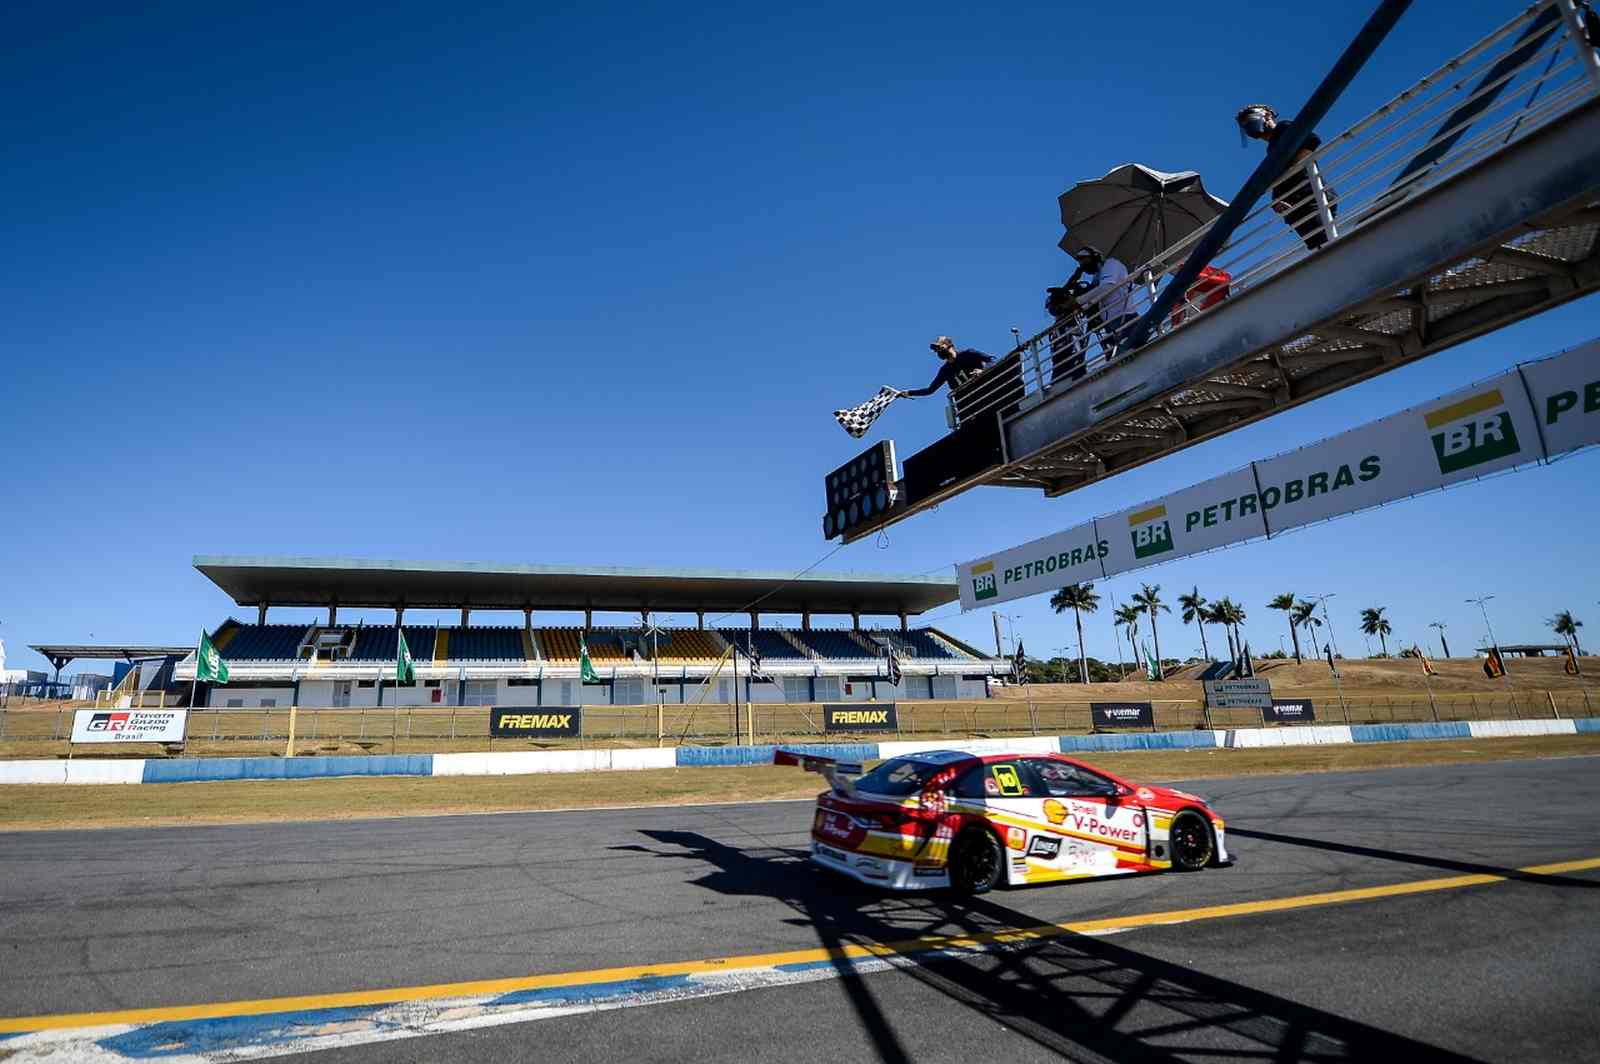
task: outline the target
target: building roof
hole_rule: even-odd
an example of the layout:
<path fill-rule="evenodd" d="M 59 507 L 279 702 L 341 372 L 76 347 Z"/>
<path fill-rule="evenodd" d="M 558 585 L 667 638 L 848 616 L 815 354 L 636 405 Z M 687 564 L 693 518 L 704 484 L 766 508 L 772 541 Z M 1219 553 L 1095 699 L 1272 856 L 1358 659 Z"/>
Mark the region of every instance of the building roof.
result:
<path fill-rule="evenodd" d="M 181 658 L 194 652 L 194 646 L 175 647 L 169 646 L 134 645 L 31 644 L 32 648 L 44 656 L 54 664 L 60 662 L 61 668 L 68 662 L 79 659 L 132 661 L 175 656 Z"/>
<path fill-rule="evenodd" d="M 828 576 L 787 572 L 647 569 L 596 567 L 578 569 L 516 564 L 291 557 L 196 555 L 193 565 L 240 606 L 380 607 L 630 611 L 808 613 L 918 614 L 958 599 L 958 586 L 953 578 L 847 573 Z"/>

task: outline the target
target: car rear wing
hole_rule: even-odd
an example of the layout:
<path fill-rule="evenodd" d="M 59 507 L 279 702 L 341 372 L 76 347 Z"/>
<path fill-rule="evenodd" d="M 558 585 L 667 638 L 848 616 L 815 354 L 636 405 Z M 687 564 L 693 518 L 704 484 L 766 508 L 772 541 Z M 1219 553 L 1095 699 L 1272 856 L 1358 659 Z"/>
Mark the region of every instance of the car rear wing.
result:
<path fill-rule="evenodd" d="M 774 753 L 774 765 L 800 766 L 804 771 L 822 774 L 834 790 L 842 795 L 853 793 L 854 785 L 849 777 L 862 775 L 863 765 L 858 761 L 845 761 L 835 758 L 778 748 Z"/>

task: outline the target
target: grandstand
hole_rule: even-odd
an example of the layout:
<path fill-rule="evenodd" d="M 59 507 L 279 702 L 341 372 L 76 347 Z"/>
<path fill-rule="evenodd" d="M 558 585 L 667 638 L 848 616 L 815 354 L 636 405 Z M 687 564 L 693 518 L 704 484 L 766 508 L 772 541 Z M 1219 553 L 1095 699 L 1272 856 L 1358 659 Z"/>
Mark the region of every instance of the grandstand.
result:
<path fill-rule="evenodd" d="M 255 624 L 228 617 L 210 635 L 230 668 L 230 683 L 199 695 L 199 704 L 216 706 L 553 705 L 728 703 L 734 699 L 732 648 L 756 650 L 765 676 L 752 681 L 745 653 L 738 657 L 739 698 L 759 703 L 976 698 L 988 696 L 988 676 L 1009 672 L 1010 661 L 985 655 L 936 629 L 911 627 L 909 618 L 957 600 L 957 585 L 950 579 L 855 574 L 797 578 L 781 573 L 606 569 L 572 570 L 520 565 L 202 556 L 193 564 L 239 607 L 256 607 Z M 398 631 L 402 628 L 416 668 L 416 684 L 398 688 L 393 683 Z M 339 623 L 339 609 L 395 611 L 395 624 Z M 308 623 L 269 623 L 269 609 L 309 607 L 327 612 Z M 418 625 L 406 611 L 460 610 L 459 625 Z M 522 625 L 473 625 L 472 611 L 520 611 Z M 653 614 L 695 614 L 696 626 L 649 628 Z M 890 685 L 885 647 L 892 648 L 901 663 L 901 684 Z M 585 647 L 600 682 L 582 681 L 579 648 Z M 187 683 L 196 671 L 192 653 L 175 667 L 176 680 Z M 861 617 L 896 617 L 898 627 L 862 627 Z M 595 623 L 595 612 L 626 614 L 634 623 Z M 560 623 L 534 614 L 582 614 L 582 623 Z M 844 625 L 812 627 L 813 616 L 848 619 Z M 763 625 L 762 617 L 798 618 L 798 626 Z M 719 623 L 735 614 L 749 624 L 706 626 L 708 613 Z"/>

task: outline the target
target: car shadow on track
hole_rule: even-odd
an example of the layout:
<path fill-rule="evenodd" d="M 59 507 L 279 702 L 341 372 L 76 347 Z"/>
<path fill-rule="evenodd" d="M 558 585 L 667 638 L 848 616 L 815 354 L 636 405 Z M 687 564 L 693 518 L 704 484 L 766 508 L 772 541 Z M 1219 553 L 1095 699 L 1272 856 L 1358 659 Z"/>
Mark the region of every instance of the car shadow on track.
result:
<path fill-rule="evenodd" d="M 1405 1059 L 1409 1061 L 1464 1061 L 1472 1058 L 1090 936 L 1068 934 L 957 955 L 924 955 L 912 963 L 896 963 L 897 970 L 962 1005 L 1072 1060 L 1169 1061 L 1189 1058 L 1294 1061 Z M 894 896 L 812 867 L 803 849 L 732 847 L 696 832 L 646 829 L 642 833 L 664 848 L 633 846 L 619 848 L 710 865 L 714 869 L 694 882 L 722 895 L 772 897 L 790 906 L 830 952 L 848 998 L 879 1059 L 891 1063 L 911 1060 L 866 979 L 855 972 L 842 947 L 933 937 L 980 935 L 1039 923 L 988 896 L 964 899 L 948 893 Z"/>
<path fill-rule="evenodd" d="M 1230 825 L 1227 832 L 1229 838 L 1242 837 L 1270 842 L 1398 862 L 1460 873 L 1490 875 L 1510 880 L 1566 888 L 1600 889 L 1600 880 L 1588 880 L 1556 874 L 1540 874 L 1517 869 L 1439 857 L 1337 842 L 1315 838 L 1246 829 Z"/>

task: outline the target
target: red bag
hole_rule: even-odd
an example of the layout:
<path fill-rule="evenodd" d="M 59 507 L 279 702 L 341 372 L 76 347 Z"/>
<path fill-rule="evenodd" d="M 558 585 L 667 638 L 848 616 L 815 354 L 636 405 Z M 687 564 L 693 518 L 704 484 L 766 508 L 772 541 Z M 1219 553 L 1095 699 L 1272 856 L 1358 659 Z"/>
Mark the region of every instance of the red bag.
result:
<path fill-rule="evenodd" d="M 1201 271 L 1195 283 L 1187 290 L 1185 302 L 1178 305 L 1171 313 L 1170 320 L 1174 327 L 1183 321 L 1190 305 L 1202 311 L 1215 305 L 1228 297 L 1232 278 L 1230 273 L 1206 265 Z"/>

